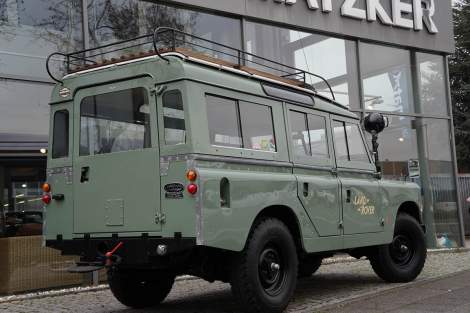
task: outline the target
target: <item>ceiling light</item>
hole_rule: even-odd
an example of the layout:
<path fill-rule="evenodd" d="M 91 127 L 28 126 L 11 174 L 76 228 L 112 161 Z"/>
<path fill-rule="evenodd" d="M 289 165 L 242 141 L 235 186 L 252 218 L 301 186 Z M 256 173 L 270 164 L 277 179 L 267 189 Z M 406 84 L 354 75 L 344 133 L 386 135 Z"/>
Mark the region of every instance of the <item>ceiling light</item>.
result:
<path fill-rule="evenodd" d="M 40 151 L 41 154 L 46 154 L 47 152 L 47 150 L 45 148 L 41 148 Z"/>

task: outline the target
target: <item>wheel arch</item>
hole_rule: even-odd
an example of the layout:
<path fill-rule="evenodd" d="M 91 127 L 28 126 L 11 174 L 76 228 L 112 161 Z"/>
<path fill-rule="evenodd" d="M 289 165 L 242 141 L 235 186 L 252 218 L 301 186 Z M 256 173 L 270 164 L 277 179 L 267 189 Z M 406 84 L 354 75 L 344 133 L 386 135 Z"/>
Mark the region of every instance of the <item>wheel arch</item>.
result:
<path fill-rule="evenodd" d="M 401 204 L 397 211 L 397 216 L 401 213 L 405 213 L 411 216 L 417 220 L 419 224 L 423 224 L 423 220 L 421 212 L 418 204 L 412 201 L 406 201 Z"/>
<path fill-rule="evenodd" d="M 266 218 L 276 218 L 285 223 L 292 235 L 296 244 L 298 252 L 305 252 L 302 237 L 302 233 L 299 220 L 294 210 L 289 207 L 285 205 L 273 205 L 265 208 L 260 211 L 255 218 L 251 227 L 250 232 L 259 220 Z"/>

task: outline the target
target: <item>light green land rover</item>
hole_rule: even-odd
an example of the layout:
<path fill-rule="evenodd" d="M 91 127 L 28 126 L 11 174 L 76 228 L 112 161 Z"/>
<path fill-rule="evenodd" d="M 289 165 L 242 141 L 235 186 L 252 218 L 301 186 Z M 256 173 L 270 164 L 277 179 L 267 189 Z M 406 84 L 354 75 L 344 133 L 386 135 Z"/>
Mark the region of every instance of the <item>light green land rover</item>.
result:
<path fill-rule="evenodd" d="M 43 199 L 46 204 L 45 235 L 46 245 L 59 250 L 65 255 L 80 255 L 82 260 L 70 271 L 85 272 L 107 267 L 110 289 L 118 300 L 128 306 L 138 308 L 157 305 L 166 298 L 177 275 L 190 274 L 211 281 L 219 280 L 231 284 L 234 296 L 246 312 L 280 312 L 285 309 L 294 292 L 298 278 L 311 276 L 320 266 L 323 258 L 342 251 L 358 258 L 367 257 L 376 273 L 387 282 L 409 282 L 420 274 L 427 257 L 421 213 L 420 188 L 415 184 L 382 180 L 377 161 L 377 134 L 385 128 L 385 120 L 376 113 L 365 118 L 364 128 L 374 136 L 373 153 L 369 152 L 358 117 L 333 100 L 321 95 L 327 83 L 307 84 L 310 73 L 168 28 L 159 28 L 154 34 L 137 39 L 151 39 L 153 46 L 151 51 L 117 57 L 114 45 L 63 55 L 70 73 L 59 80 L 51 99 L 51 129 L 47 176 Z M 102 51 L 110 48 L 113 58 L 104 61 Z M 210 49 L 218 58 L 203 53 L 201 46 Z M 124 41 L 120 45 L 136 46 L 133 41 Z M 273 70 L 277 64 L 280 69 L 278 75 Z"/>

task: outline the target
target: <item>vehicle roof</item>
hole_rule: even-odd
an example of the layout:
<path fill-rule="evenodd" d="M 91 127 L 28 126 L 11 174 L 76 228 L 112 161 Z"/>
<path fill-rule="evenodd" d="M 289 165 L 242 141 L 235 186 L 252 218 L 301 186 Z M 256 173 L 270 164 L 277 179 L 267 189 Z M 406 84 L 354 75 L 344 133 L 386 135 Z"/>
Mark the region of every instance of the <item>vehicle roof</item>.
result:
<path fill-rule="evenodd" d="M 130 67 L 138 67 L 133 69 L 131 73 L 149 74 L 157 78 L 158 83 L 187 79 L 204 83 L 211 84 L 245 93 L 249 93 L 259 96 L 274 98 L 282 101 L 352 118 L 358 120 L 358 116 L 336 101 L 318 94 L 314 91 L 300 86 L 299 81 L 284 78 L 249 67 L 238 67 L 231 63 L 205 55 L 201 53 L 190 52 L 186 50 L 163 53 L 166 61 L 155 55 L 136 57 L 109 64 L 103 64 L 94 68 L 83 69 L 63 77 L 63 86 L 59 85 L 53 90 L 52 102 L 66 100 L 58 96 L 61 89 L 65 87 L 72 89 L 72 94 L 79 89 L 105 83 L 110 80 L 110 73 L 119 75 L 116 69 L 125 71 Z M 303 95 L 307 95 L 315 99 L 314 106 L 299 103 L 267 95 L 262 86 L 263 84 Z M 91 76 L 95 79 L 90 80 Z"/>

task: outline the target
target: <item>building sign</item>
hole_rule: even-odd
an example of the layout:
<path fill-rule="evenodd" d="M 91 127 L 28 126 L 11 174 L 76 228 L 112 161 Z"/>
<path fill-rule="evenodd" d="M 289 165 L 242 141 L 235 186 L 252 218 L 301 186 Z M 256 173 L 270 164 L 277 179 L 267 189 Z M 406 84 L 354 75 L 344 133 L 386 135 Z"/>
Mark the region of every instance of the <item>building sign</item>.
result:
<path fill-rule="evenodd" d="M 379 0 L 365 0 L 366 9 L 357 7 L 359 0 L 342 0 L 341 11 L 342 16 L 373 22 L 379 20 L 382 24 L 417 30 L 418 31 L 423 30 L 424 26 L 427 28 L 428 32 L 434 34 L 439 32 L 433 19 L 435 12 L 435 5 L 434 0 L 413 0 L 412 3 L 402 2 L 406 0 L 388 0 L 391 4 L 391 15 L 389 14 Z M 299 0 L 300 1 L 306 1 L 308 8 L 312 10 L 317 10 L 321 9 L 321 12 L 328 13 L 333 11 L 332 0 Z M 286 5 L 292 5 L 296 4 L 298 0 L 272 0 L 277 3 L 283 3 Z"/>

